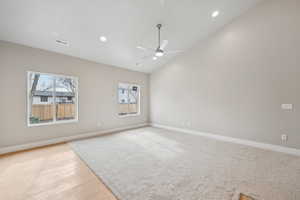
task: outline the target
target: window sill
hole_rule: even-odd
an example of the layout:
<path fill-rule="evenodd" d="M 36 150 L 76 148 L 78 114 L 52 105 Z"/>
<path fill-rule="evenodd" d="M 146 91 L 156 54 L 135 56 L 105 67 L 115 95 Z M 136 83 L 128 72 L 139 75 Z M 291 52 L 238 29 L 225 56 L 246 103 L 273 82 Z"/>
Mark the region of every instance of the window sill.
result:
<path fill-rule="evenodd" d="M 122 115 L 118 115 L 119 118 L 124 118 L 131 117 L 135 117 L 140 116 L 140 113 L 136 114 L 132 114 Z"/>
<path fill-rule="evenodd" d="M 27 126 L 30 127 L 46 126 L 57 125 L 62 124 L 77 123 L 78 123 L 78 119 L 74 119 L 76 120 L 69 120 L 61 121 L 51 122 L 45 123 L 33 124 L 29 124 L 28 122 Z"/>

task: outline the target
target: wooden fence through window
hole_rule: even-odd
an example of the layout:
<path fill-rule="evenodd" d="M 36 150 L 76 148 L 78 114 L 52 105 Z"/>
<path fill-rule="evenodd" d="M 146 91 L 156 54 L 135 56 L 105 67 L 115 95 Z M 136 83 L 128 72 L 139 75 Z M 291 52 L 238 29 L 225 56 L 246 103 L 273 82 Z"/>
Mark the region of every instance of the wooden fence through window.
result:
<path fill-rule="evenodd" d="M 45 105 L 33 105 L 32 108 L 32 117 L 36 118 L 40 121 L 48 121 L 53 119 L 53 105 L 49 104 Z M 56 107 L 56 116 L 57 120 L 70 119 L 75 118 L 75 104 L 57 104 Z"/>
<path fill-rule="evenodd" d="M 119 104 L 119 114 L 136 114 L 140 111 L 139 110 L 138 104 Z"/>

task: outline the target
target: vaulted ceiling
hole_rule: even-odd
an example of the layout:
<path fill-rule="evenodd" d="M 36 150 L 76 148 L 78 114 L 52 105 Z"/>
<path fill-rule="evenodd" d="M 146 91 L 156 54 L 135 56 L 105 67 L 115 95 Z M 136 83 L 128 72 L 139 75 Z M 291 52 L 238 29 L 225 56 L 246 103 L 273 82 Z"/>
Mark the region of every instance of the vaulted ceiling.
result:
<path fill-rule="evenodd" d="M 156 60 L 152 59 L 154 53 L 140 50 L 136 46 L 143 46 L 151 48 L 157 48 L 157 33 L 156 24 L 163 23 L 162 38 L 170 42 L 165 50 L 186 50 L 232 20 L 262 0 L 150 0 L 91 0 L 87 1 L 81 0 L 28 0 L 24 1 L 16 0 L 0 0 L 0 40 L 13 42 L 77 57 L 122 68 L 145 72 L 151 72 L 179 54 L 167 55 Z M 212 18 L 212 12 L 218 10 L 220 13 L 218 17 Z M 108 40 L 102 43 L 98 37 L 105 36 Z M 67 43 L 67 45 L 56 43 L 57 39 Z"/>

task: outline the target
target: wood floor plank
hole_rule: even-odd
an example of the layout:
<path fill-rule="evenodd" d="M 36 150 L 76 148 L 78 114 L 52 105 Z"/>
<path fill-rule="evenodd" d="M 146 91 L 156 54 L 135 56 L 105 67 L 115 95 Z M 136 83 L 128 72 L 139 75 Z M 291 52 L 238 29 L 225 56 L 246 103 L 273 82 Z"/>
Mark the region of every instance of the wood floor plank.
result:
<path fill-rule="evenodd" d="M 96 200 L 118 200 L 111 192 L 80 159 L 67 144 L 60 144 L 51 146 L 0 156 L 0 199 L 11 200 L 87 200 L 91 199 Z"/>

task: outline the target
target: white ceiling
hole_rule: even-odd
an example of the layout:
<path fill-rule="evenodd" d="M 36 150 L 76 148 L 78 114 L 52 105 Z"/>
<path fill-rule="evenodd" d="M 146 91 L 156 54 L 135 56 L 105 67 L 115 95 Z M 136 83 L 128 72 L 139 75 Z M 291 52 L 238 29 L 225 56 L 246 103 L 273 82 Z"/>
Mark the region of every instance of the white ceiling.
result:
<path fill-rule="evenodd" d="M 147 59 L 141 59 L 145 56 L 152 56 L 136 48 L 140 45 L 153 48 L 157 47 L 157 31 L 155 26 L 158 22 L 163 24 L 162 33 L 162 39 L 170 40 L 166 50 L 186 50 L 192 46 L 198 41 L 204 39 L 208 35 L 232 20 L 260 1 L 258 0 L 163 0 L 72 0 L 0 0 L 0 40 L 9 41 L 65 54 L 115 66 L 143 72 L 150 72 L 165 63 L 175 55 L 166 56 L 155 61 L 150 57 Z M 58 39 L 69 41 L 69 46 L 58 45 L 55 41 Z M 220 11 L 219 17 L 212 19 L 210 14 L 216 10 Z M 98 38 L 103 35 L 109 39 L 106 43 L 101 43 Z"/>

